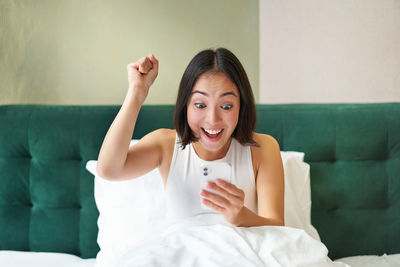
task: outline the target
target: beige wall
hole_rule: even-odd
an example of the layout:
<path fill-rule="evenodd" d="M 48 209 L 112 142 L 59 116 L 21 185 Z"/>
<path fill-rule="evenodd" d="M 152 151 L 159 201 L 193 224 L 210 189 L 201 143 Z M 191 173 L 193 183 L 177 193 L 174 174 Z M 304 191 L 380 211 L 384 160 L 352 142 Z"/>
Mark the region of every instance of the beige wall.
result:
<path fill-rule="evenodd" d="M 278 0 L 260 0 L 260 103 L 339 102 L 375 102 L 400 101 L 400 1 L 396 0 L 306 0 L 300 1 Z"/>
<path fill-rule="evenodd" d="M 50 0 L 14 1 L 0 1 L 1 26 L 0 31 L 0 104 L 20 104 L 27 103 L 50 104 L 121 104 L 127 89 L 126 67 L 128 63 L 152 52 L 159 58 L 160 64 L 159 76 L 149 94 L 146 104 L 174 104 L 179 81 L 190 59 L 200 50 L 222 46 L 232 50 L 242 62 L 247 71 L 257 99 L 258 87 L 259 63 L 258 59 L 259 39 L 258 0 L 178 0 L 124 1 L 68 0 L 54 1 Z"/>

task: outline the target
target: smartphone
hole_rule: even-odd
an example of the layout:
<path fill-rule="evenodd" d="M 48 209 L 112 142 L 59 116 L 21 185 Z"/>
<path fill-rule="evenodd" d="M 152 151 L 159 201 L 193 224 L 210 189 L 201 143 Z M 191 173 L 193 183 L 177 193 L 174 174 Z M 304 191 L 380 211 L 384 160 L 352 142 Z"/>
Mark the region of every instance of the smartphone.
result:
<path fill-rule="evenodd" d="M 207 163 L 203 163 L 200 165 L 200 169 L 201 173 L 200 174 L 202 178 L 202 189 L 218 194 L 218 193 L 209 188 L 206 187 L 206 185 L 207 181 L 211 181 L 215 182 L 216 179 L 221 179 L 229 183 L 232 183 L 231 172 L 231 165 L 225 162 L 209 162 Z M 202 209 L 206 209 L 210 210 L 210 208 L 202 203 L 201 204 Z"/>

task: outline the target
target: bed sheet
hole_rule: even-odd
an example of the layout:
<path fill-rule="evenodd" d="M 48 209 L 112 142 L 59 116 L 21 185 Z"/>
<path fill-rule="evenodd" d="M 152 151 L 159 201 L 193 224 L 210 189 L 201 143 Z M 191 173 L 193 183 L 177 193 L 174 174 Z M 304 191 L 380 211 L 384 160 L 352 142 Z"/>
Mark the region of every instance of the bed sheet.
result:
<path fill-rule="evenodd" d="M 74 255 L 62 253 L 38 252 L 9 251 L 5 250 L 0 250 L 0 267 L 20 267 L 24 266 L 35 267 L 93 267 L 95 266 L 95 259 L 83 259 Z"/>
<path fill-rule="evenodd" d="M 393 254 L 389 255 L 385 254 L 380 256 L 376 255 L 369 255 L 359 256 L 347 257 L 335 260 L 335 262 L 342 262 L 347 264 L 353 267 L 400 267 L 400 254 Z"/>
<path fill-rule="evenodd" d="M 167 266 L 218 267 L 225 266 L 284 267 L 303 266 L 314 267 L 349 266 L 344 263 L 338 262 L 334 263 L 327 257 L 328 251 L 324 245 L 307 234 L 304 230 L 288 227 L 276 226 L 244 227 L 235 227 L 229 224 L 207 224 L 205 219 L 187 219 L 174 222 L 139 245 L 135 245 L 129 248 L 116 259 L 116 267 L 141 266 L 145 267 Z"/>
<path fill-rule="evenodd" d="M 9 251 L 0 251 L 0 266 L 5 267 L 19 267 L 23 266 L 42 267 L 48 267 L 52 266 L 63 267 L 95 267 L 95 259 L 82 259 L 76 256 L 68 254 L 58 253 L 31 252 Z M 334 262 L 342 262 L 354 267 L 400 267 L 400 254 L 385 255 L 385 254 L 381 256 L 374 256 L 370 255 L 366 256 L 356 256 L 343 258 L 335 260 Z"/>

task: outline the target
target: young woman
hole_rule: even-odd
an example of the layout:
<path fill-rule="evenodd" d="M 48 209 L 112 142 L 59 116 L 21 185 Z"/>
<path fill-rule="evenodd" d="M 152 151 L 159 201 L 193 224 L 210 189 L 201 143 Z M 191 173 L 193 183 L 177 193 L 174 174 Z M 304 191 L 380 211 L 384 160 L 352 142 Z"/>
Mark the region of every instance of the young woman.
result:
<path fill-rule="evenodd" d="M 164 182 L 167 207 L 167 217 L 174 219 L 194 216 L 211 211 L 235 226 L 284 225 L 284 178 L 279 146 L 276 140 L 268 135 L 255 133 L 256 111 L 253 94 L 246 73 L 236 56 L 227 49 L 221 48 L 214 50 L 205 50 L 197 54 L 190 62 L 183 75 L 179 88 L 175 111 L 175 129 L 158 129 L 144 136 L 136 145 L 129 147 L 138 114 L 158 73 L 158 60 L 151 54 L 127 66 L 129 86 L 126 97 L 120 110 L 107 133 L 99 154 L 97 168 L 99 175 L 109 180 L 119 180 L 136 178 L 154 169 L 158 168 Z M 198 174 L 202 163 L 226 162 L 232 167 L 230 183 L 221 179 L 205 182 L 207 187 L 203 188 Z M 203 207 L 208 206 L 208 210 Z"/>

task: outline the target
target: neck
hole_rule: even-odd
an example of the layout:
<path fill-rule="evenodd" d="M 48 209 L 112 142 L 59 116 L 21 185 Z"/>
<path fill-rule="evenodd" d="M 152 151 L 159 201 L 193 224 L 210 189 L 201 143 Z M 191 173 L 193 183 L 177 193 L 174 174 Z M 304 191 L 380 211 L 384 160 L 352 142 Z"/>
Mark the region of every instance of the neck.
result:
<path fill-rule="evenodd" d="M 230 145 L 232 141 L 232 139 L 231 137 L 227 143 L 219 150 L 215 151 L 210 151 L 203 148 L 199 142 L 196 142 L 192 143 L 194 149 L 197 156 L 203 160 L 208 161 L 212 161 L 224 158 L 226 155 L 229 149 Z"/>

